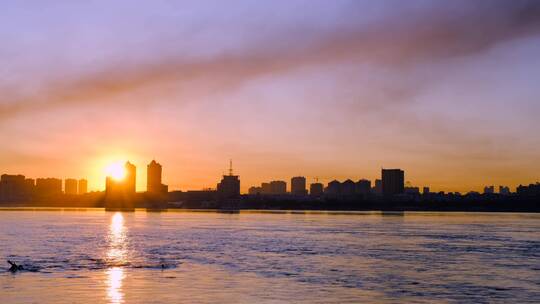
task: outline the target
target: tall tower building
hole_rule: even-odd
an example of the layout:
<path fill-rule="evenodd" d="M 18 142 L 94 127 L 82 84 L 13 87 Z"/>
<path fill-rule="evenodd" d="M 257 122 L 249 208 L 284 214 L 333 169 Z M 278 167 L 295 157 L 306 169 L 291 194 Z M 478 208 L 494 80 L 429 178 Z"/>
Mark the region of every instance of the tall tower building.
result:
<path fill-rule="evenodd" d="M 86 194 L 88 191 L 88 183 L 86 179 L 80 179 L 78 182 L 78 193 L 79 195 Z"/>
<path fill-rule="evenodd" d="M 229 175 L 224 175 L 221 181 L 217 185 L 217 192 L 220 199 L 234 199 L 240 197 L 240 181 L 238 175 L 233 175 L 232 162 L 231 160 L 230 164 Z"/>
<path fill-rule="evenodd" d="M 106 202 L 105 206 L 109 209 L 130 209 L 134 207 L 134 203 L 136 195 L 136 167 L 128 161 L 124 167 L 125 171 L 125 175 L 123 179 L 116 179 L 110 176 L 106 176 Z"/>
<path fill-rule="evenodd" d="M 388 196 L 404 193 L 404 171 L 399 169 L 382 169 L 381 173 L 382 177 L 382 191 L 383 195 L 390 195 Z"/>
<path fill-rule="evenodd" d="M 76 195 L 78 192 L 78 181 L 75 179 L 66 179 L 65 182 L 64 186 L 64 190 L 65 194 L 70 195 Z"/>
<path fill-rule="evenodd" d="M 307 195 L 306 180 L 306 178 L 301 176 L 297 176 L 299 177 L 293 177 L 291 180 L 291 194 L 296 195 Z"/>
<path fill-rule="evenodd" d="M 125 177 L 125 185 L 126 193 L 129 194 L 135 194 L 136 190 L 136 166 L 127 161 L 125 165 L 126 176 Z"/>
<path fill-rule="evenodd" d="M 161 193 L 163 189 L 162 184 L 162 166 L 154 160 L 153 159 L 151 163 L 147 165 L 147 192 L 152 193 Z"/>

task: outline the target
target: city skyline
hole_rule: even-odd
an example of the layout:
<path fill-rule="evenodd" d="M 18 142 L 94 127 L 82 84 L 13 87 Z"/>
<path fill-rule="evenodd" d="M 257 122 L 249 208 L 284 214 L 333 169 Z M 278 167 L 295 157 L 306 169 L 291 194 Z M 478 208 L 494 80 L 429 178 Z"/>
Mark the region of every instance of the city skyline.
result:
<path fill-rule="evenodd" d="M 243 209 L 268 210 L 349 210 L 410 211 L 475 211 L 504 212 L 532 211 L 539 210 L 535 202 L 540 194 L 540 182 L 533 182 L 519 186 L 513 191 L 507 186 L 499 185 L 497 192 L 495 185 L 486 185 L 482 191 L 448 192 L 434 190 L 427 186 L 415 185 L 407 181 L 405 171 L 397 168 L 380 168 L 380 178 L 373 181 L 363 178 L 357 181 L 349 179 L 342 181 L 334 179 L 324 185 L 318 178 L 308 186 L 306 176 L 292 176 L 289 183 L 283 180 L 273 180 L 250 186 L 247 193 L 242 193 L 240 175 L 236 174 L 230 159 L 228 173 L 224 173 L 215 188 L 170 190 L 168 185 L 163 184 L 163 166 L 154 159 L 147 166 L 147 190 L 142 192 L 136 185 L 141 176 L 137 176 L 137 166 L 129 160 L 123 163 L 113 163 L 106 168 L 106 187 L 104 191 L 87 192 L 88 183 L 85 179 L 27 178 L 23 175 L 0 174 L 0 204 L 4 207 L 78 207 L 103 208 L 107 211 L 135 211 L 138 207 L 160 212 L 169 208 L 219 210 L 226 212 L 238 212 Z"/>
<path fill-rule="evenodd" d="M 129 190 L 121 190 L 132 194 L 146 192 L 156 194 L 172 191 L 186 191 L 215 190 L 220 191 L 220 183 L 229 192 L 236 192 L 243 194 L 269 194 L 278 195 L 282 194 L 303 195 L 312 195 L 316 186 L 315 192 L 333 192 L 332 185 L 352 183 L 352 193 L 363 194 L 374 193 L 378 194 L 391 195 L 406 193 L 408 189 L 415 189 L 420 193 L 446 193 L 446 191 L 434 189 L 427 185 L 420 185 L 412 183 L 406 179 L 404 170 L 396 169 L 381 168 L 380 175 L 372 180 L 364 177 L 355 180 L 350 178 L 345 179 L 329 178 L 327 182 L 316 176 L 311 182 L 304 176 L 292 176 L 289 183 L 281 178 L 264 181 L 259 184 L 250 184 L 242 186 L 239 175 L 234 175 L 232 161 L 230 159 L 228 173 L 223 173 L 223 178 L 215 187 L 209 186 L 200 188 L 170 189 L 169 185 L 163 184 L 163 166 L 154 159 L 146 166 L 146 174 L 139 174 L 137 170 L 138 166 L 129 161 L 112 163 L 104 169 L 105 188 L 101 189 L 90 190 L 90 192 L 107 192 L 109 188 L 116 187 L 126 188 Z M 60 184 L 52 187 L 66 194 L 83 194 L 89 192 L 88 180 L 84 178 L 78 179 L 74 178 L 40 177 L 34 178 L 21 174 L 10 174 L 2 173 L 2 175 L 11 178 L 22 178 L 22 181 L 31 181 L 34 186 L 40 181 L 49 181 Z M 462 194 L 473 193 L 491 193 L 508 194 L 514 191 L 508 185 L 498 185 L 486 183 L 480 192 L 472 188 L 464 192 L 456 191 L 451 191 L 447 193 L 458 193 Z M 536 182 L 531 181 L 512 188 L 516 191 L 519 186 L 526 186 Z M 387 184 L 386 190 L 378 189 L 378 183 Z M 146 183 L 146 187 L 141 189 L 139 185 L 142 179 Z"/>
<path fill-rule="evenodd" d="M 238 172 L 242 172 L 242 191 L 266 181 L 301 175 L 327 181 L 365 178 L 375 180 L 381 166 L 403 168 L 411 182 L 442 191 L 482 191 L 486 184 L 516 186 L 538 180 L 540 169 L 540 142 L 537 138 L 540 88 L 535 84 L 540 77 L 540 29 L 538 1 L 340 1 L 282 1 L 256 4 L 239 0 L 227 7 L 204 1 L 154 1 L 132 6 L 130 1 L 99 1 L 87 2 L 58 1 L 58 5 L 15 1 L 3 1 L 0 19 L 2 66 L 0 70 L 0 171 L 11 174 L 22 172 L 29 176 L 87 177 L 90 191 L 104 189 L 103 168 L 112 162 L 130 160 L 141 165 L 151 156 L 168 165 L 167 182 L 171 189 L 199 189 L 212 186 L 223 170 L 223 159 L 236 159 Z M 146 188 L 144 168 L 137 167 L 137 189 Z"/>
<path fill-rule="evenodd" d="M 276 176 L 273 178 L 260 178 L 254 179 L 261 181 L 248 184 L 244 181 L 241 185 L 241 193 L 248 193 L 250 188 L 267 182 L 276 181 L 285 181 L 288 179 L 296 177 L 302 177 L 306 178 L 306 186 L 308 189 L 310 184 L 321 183 L 325 185 L 332 181 L 336 180 L 340 181 L 351 180 L 357 181 L 362 180 L 366 180 L 372 182 L 374 187 L 375 181 L 380 179 L 381 175 L 374 175 L 370 174 L 350 176 L 342 175 L 322 177 L 317 175 L 311 177 L 297 174 L 296 176 Z M 510 184 L 500 184 L 486 181 L 473 188 L 462 188 L 462 190 L 444 190 L 452 188 L 443 186 L 435 187 L 430 184 L 420 184 L 407 178 L 404 182 L 420 188 L 427 187 L 436 192 L 457 192 L 461 193 L 476 192 L 483 193 L 486 187 L 507 187 L 514 191 L 519 185 L 526 185 L 536 182 L 537 179 L 522 182 L 516 185 Z M 87 182 L 86 188 L 88 192 L 97 191 L 106 191 L 107 168 L 105 168 L 99 177 L 91 182 L 86 177 L 74 178 L 73 176 L 67 177 L 61 177 L 58 175 L 50 174 L 45 177 L 41 176 L 34 176 L 19 172 L 0 172 L 1 174 L 14 175 L 22 175 L 29 179 L 50 178 L 58 179 L 63 181 L 68 180 L 83 180 Z M 216 180 L 218 180 L 220 174 L 224 175 L 226 170 L 213 170 L 220 173 L 215 176 L 208 179 L 212 180 L 207 184 L 196 185 L 192 188 L 186 187 L 181 187 L 168 184 L 169 191 L 175 191 L 215 189 Z M 136 166 L 136 188 L 137 192 L 146 192 L 148 188 L 148 179 L 147 170 L 141 166 Z M 123 163 L 122 161 L 116 161 L 112 164 Z M 289 180 L 287 186 L 291 185 Z M 189 183 L 183 183 L 181 184 L 189 185 Z"/>

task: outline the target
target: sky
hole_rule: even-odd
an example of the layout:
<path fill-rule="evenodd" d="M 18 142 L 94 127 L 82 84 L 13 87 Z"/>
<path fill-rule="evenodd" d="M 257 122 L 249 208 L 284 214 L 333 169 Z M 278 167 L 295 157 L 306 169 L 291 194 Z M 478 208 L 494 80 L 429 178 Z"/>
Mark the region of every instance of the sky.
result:
<path fill-rule="evenodd" d="M 129 160 L 137 166 L 137 191 L 146 190 L 146 165 L 154 158 L 163 165 L 163 180 L 171 190 L 214 188 L 232 158 L 235 173 L 240 175 L 242 191 L 266 181 L 303 176 L 310 182 L 380 177 L 381 167 L 405 169 L 406 181 L 415 186 L 429 186 L 436 191 L 480 191 L 486 184 L 515 186 L 540 180 L 540 14 L 540 1 L 507 0 L 417 0 L 348 1 L 287 0 L 265 1 L 132 1 L 29 1 L 5 0 L 0 2 L 0 173 L 23 174 L 29 177 L 88 178 L 90 190 L 104 190 L 106 166 L 112 162 Z"/>

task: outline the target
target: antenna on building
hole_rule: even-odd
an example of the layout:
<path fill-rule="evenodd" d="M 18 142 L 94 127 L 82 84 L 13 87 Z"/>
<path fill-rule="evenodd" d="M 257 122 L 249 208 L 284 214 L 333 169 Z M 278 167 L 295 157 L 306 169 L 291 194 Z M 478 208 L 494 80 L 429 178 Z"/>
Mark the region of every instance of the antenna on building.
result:
<path fill-rule="evenodd" d="M 230 159 L 229 175 L 230 176 L 234 175 L 233 174 L 232 159 Z"/>

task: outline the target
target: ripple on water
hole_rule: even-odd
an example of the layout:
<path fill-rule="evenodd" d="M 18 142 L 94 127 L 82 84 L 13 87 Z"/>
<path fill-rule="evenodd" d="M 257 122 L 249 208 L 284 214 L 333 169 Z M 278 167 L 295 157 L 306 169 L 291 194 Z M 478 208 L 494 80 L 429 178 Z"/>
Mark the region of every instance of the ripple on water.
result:
<path fill-rule="evenodd" d="M 435 217 L 413 215 L 385 217 L 367 215 L 351 216 L 259 214 L 240 215 L 171 213 L 167 214 L 127 214 L 120 216 L 109 213 L 56 213 L 52 212 L 12 213 L 6 217 L 0 210 L 0 229 L 7 232 L 14 223 L 13 215 L 17 214 L 17 236 L 8 233 L 0 236 L 0 255 L 22 264 L 25 269 L 17 279 L 26 277 L 25 273 L 32 272 L 39 278 L 44 274 L 61 279 L 37 281 L 53 292 L 68 285 L 76 292 L 92 297 L 82 282 L 95 282 L 94 288 L 106 290 L 117 300 L 128 300 L 123 297 L 132 293 L 141 296 L 147 285 L 154 282 L 175 290 L 182 289 L 197 299 L 209 299 L 217 289 L 224 288 L 240 302 L 267 300 L 286 300 L 288 296 L 323 302 L 356 302 L 364 296 L 375 296 L 382 302 L 438 300 L 442 302 L 484 302 L 488 299 L 523 303 L 540 297 L 539 283 L 540 271 L 540 218 L 505 215 L 503 226 L 488 215 L 439 216 Z M 168 294 L 167 302 L 178 302 L 182 294 Z M 3 285 L 3 290 L 13 290 L 13 280 Z M 113 282 L 114 288 L 103 286 L 103 282 Z M 32 288 L 28 286 L 15 285 L 19 288 Z M 0 280 L 10 277 L 0 275 Z M 199 283 L 187 283 L 191 279 Z"/>

